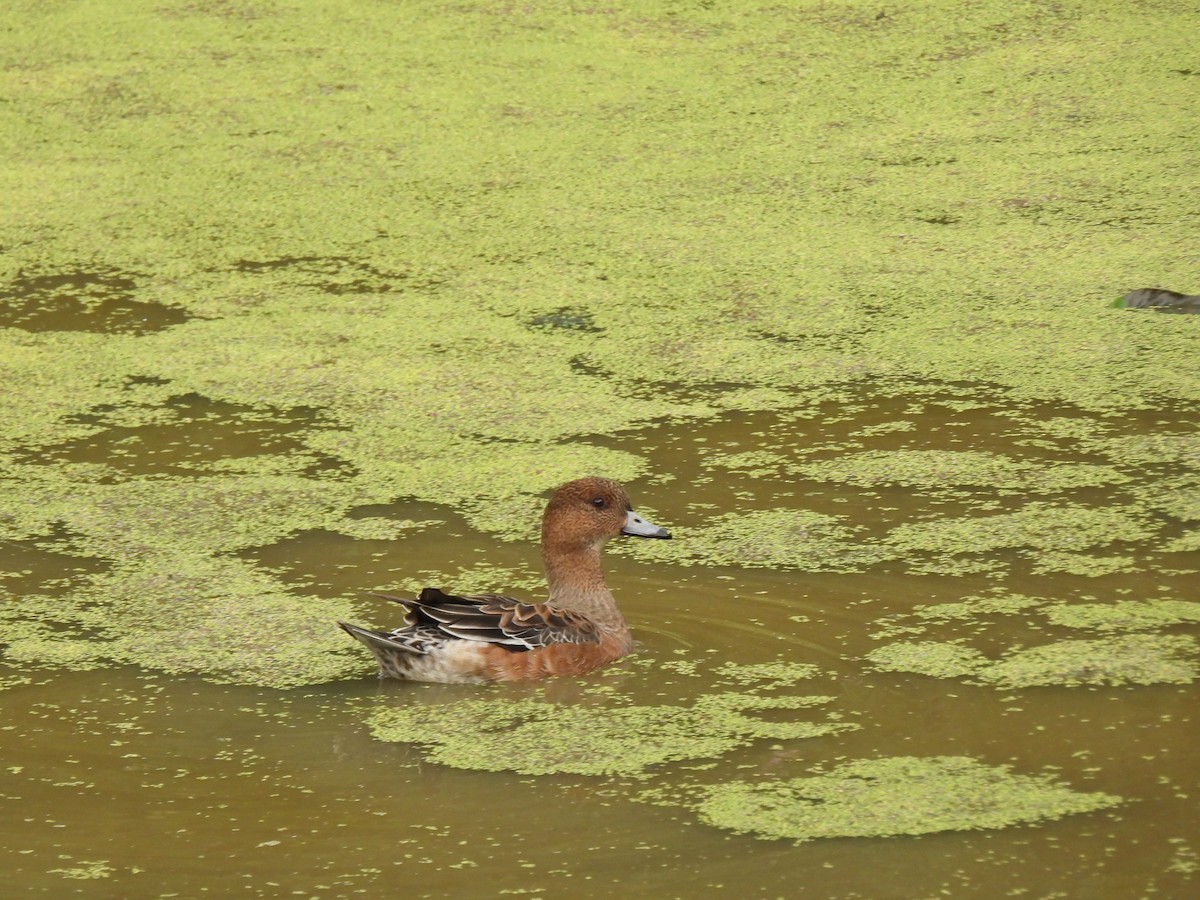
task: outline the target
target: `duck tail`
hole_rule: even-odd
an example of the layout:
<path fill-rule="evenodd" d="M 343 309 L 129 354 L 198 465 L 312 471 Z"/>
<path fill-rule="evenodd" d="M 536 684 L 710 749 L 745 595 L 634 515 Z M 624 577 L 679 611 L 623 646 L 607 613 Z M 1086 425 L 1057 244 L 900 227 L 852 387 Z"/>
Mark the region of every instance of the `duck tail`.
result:
<path fill-rule="evenodd" d="M 419 654 L 426 652 L 418 643 L 398 641 L 392 633 L 369 629 L 339 620 L 336 624 L 350 635 L 365 645 L 378 655 L 378 651 L 391 654 L 400 653 L 408 653 Z"/>
<path fill-rule="evenodd" d="M 407 606 L 413 603 L 414 599 L 410 597 L 403 597 L 391 594 L 379 592 L 370 592 L 370 596 L 372 596 Z"/>

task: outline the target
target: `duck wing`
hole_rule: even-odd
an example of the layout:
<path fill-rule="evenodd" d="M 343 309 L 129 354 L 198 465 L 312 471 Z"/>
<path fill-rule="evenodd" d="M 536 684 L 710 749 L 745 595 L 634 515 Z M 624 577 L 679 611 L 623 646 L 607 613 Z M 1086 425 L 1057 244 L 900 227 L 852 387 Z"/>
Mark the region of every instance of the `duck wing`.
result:
<path fill-rule="evenodd" d="M 555 644 L 600 644 L 601 635 L 595 623 L 583 616 L 541 603 L 528 604 L 507 596 L 492 594 L 468 595 L 449 595 L 436 588 L 424 588 L 416 599 L 380 593 L 375 595 L 406 607 L 406 628 L 396 630 L 423 632 L 431 627 L 449 637 L 500 645 L 515 651 L 530 650 Z"/>

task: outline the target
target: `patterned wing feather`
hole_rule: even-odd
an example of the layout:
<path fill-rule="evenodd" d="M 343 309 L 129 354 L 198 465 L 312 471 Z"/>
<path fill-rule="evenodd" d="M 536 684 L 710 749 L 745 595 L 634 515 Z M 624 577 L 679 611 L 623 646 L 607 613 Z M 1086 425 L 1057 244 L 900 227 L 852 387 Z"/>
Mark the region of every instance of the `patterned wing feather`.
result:
<path fill-rule="evenodd" d="M 560 610 L 548 604 L 527 604 L 510 597 L 492 594 L 462 596 L 448 595 L 435 588 L 425 588 L 416 599 L 382 594 L 376 595 L 400 603 L 407 608 L 406 622 L 412 628 L 425 628 L 432 626 L 445 635 L 466 640 L 496 644 L 515 650 L 527 650 L 557 644 L 599 644 L 601 636 L 595 624 L 583 616 Z"/>

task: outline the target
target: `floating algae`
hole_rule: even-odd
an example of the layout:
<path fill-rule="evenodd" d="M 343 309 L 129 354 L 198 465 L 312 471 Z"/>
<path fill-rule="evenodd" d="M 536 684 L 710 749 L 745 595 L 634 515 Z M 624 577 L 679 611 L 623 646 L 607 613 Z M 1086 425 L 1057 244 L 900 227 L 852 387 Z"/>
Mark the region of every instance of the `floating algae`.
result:
<path fill-rule="evenodd" d="M 880 671 L 909 672 L 941 678 L 961 678 L 969 682 L 1007 689 L 1046 686 L 1179 684 L 1194 681 L 1200 673 L 1194 658 L 1199 648 L 1195 639 L 1186 635 L 1157 635 L 1135 634 L 1096 640 L 1065 640 L 1032 648 L 1009 651 L 1000 660 L 992 660 L 977 650 L 950 642 L 897 642 L 873 650 L 865 656 Z"/>
<path fill-rule="evenodd" d="M 1119 541 L 1128 542 L 1144 540 L 1156 533 L 1145 517 L 1117 508 L 1096 508 L 1075 504 L 1052 504 L 1044 502 L 1032 502 L 1015 512 L 988 516 L 955 518 L 903 524 L 893 529 L 886 539 L 887 543 L 909 554 L 918 554 L 913 568 L 924 571 L 949 573 L 994 568 L 999 564 L 993 559 L 982 555 L 1009 550 L 1018 551 L 1042 570 L 1051 571 L 1066 568 L 1080 574 L 1101 574 L 1126 567 L 1129 563 L 1120 557 L 1090 569 L 1080 557 L 1080 552 Z"/>
<path fill-rule="evenodd" d="M 909 637 L 874 649 L 865 656 L 879 671 L 906 672 L 940 678 L 957 678 L 972 683 L 1007 688 L 1046 686 L 1188 683 L 1200 675 L 1196 660 L 1197 640 L 1189 635 L 1140 633 L 1200 622 L 1200 603 L 1175 599 L 1123 600 L 1106 603 L 1062 603 L 1001 591 L 988 595 L 967 597 L 960 601 L 915 607 L 910 613 L 885 616 L 875 637 L 881 639 Z M 1015 647 L 994 659 L 965 643 L 963 625 L 971 625 L 973 634 L 985 634 L 990 626 L 1021 614 L 1032 628 L 1041 630 L 1037 618 L 1055 627 L 1111 634 L 1099 639 L 1067 639 L 1032 647 Z M 913 639 L 944 623 L 954 623 L 958 637 L 951 641 Z"/>
<path fill-rule="evenodd" d="M 1195 529 L 1184 534 L 1164 544 L 1161 549 L 1165 552 L 1174 553 L 1193 553 L 1200 552 L 1200 529 Z"/>
<path fill-rule="evenodd" d="M 985 614 L 1014 614 L 1042 605 L 1045 600 L 1007 592 L 1002 592 L 987 596 L 974 596 L 965 598 L 961 601 L 917 606 L 911 611 L 914 617 L 926 620 L 971 620 Z"/>
<path fill-rule="evenodd" d="M 857 728 L 854 724 L 804 721 L 770 722 L 746 714 L 755 710 L 800 709 L 823 705 L 833 698 L 816 696 L 764 697 L 727 693 L 702 695 L 690 706 L 587 706 L 558 704 L 532 699 L 463 700 L 435 706 L 413 705 L 375 712 L 368 720 L 373 734 L 381 740 L 422 745 L 428 760 L 458 768 L 516 772 L 522 774 L 641 775 L 649 766 L 674 761 L 717 757 L 758 738 L 797 739 L 829 735 Z"/>
<path fill-rule="evenodd" d="M 707 795 L 698 805 L 699 817 L 708 824 L 761 837 L 803 842 L 820 838 L 879 837 L 1004 828 L 1110 808 L 1122 802 L 1122 798 L 1101 793 L 1077 793 L 1048 777 L 1013 774 L 1008 767 L 991 767 L 966 757 L 896 757 L 845 763 L 822 775 L 774 783 L 731 782 L 706 788 Z"/>
<path fill-rule="evenodd" d="M 1051 685 L 1138 685 L 1191 683 L 1200 673 L 1195 658 L 1199 646 L 1194 638 L 1184 635 L 1128 635 L 1100 640 L 1067 640 L 1009 653 L 1002 659 L 979 671 L 978 676 L 986 682 L 1002 688 L 1018 688 Z"/>
<path fill-rule="evenodd" d="M 178 554 L 147 559 L 158 571 L 121 563 L 104 576 L 96 576 L 76 592 L 78 603 L 64 608 L 60 598 L 33 596 L 16 598 L 0 608 L 7 644 L 6 659 L 36 666 L 53 665 L 82 669 L 105 665 L 135 664 L 172 673 L 201 673 L 216 681 L 247 683 L 284 688 L 364 674 L 369 670 L 329 631 L 329 615 L 348 615 L 349 604 L 342 600 L 313 604 L 279 589 L 270 577 L 240 560 Z"/>
<path fill-rule="evenodd" d="M 1048 601 L 1005 591 L 997 591 L 989 595 L 969 596 L 959 601 L 914 606 L 909 612 L 891 614 L 878 620 L 879 630 L 871 634 L 872 639 L 878 640 L 925 634 L 937 626 L 954 623 L 954 632 L 960 636 L 968 632 L 980 633 L 986 630 L 988 622 L 996 616 L 1009 616 L 1044 606 Z"/>
<path fill-rule="evenodd" d="M 940 678 L 953 678 L 974 675 L 987 666 L 990 661 L 979 651 L 956 643 L 932 641 L 908 641 L 889 644 L 871 651 L 866 657 L 880 671 L 908 672 Z"/>
<path fill-rule="evenodd" d="M 789 471 L 806 478 L 834 481 L 860 486 L 896 485 L 927 488 L 934 491 L 967 486 L 984 487 L 996 493 L 1049 493 L 1126 481 L 1127 477 L 1109 467 L 1080 464 L 1046 464 L 980 451 L 924 450 L 890 450 L 848 454 L 834 459 L 791 466 Z"/>
<path fill-rule="evenodd" d="M 122 658 L 150 666 L 168 649 L 138 617 L 188 604 L 194 650 L 172 649 L 161 663 L 199 668 L 222 658 L 219 678 L 250 678 L 255 666 L 205 652 L 239 590 L 289 609 L 274 660 L 345 601 L 297 593 L 280 576 L 218 559 L 318 528 L 379 540 L 388 523 L 344 524 L 353 508 L 405 498 L 446 505 L 488 534 L 523 540 L 542 491 L 587 471 L 627 478 L 660 474 L 634 449 L 599 448 L 592 438 L 659 422 L 676 428 L 730 409 L 802 410 L 870 381 L 985 384 L 1002 395 L 1107 410 L 1200 401 L 1191 319 L 1094 310 L 1098 257 L 1113 278 L 1186 282 L 1195 261 L 1185 232 L 1154 227 L 1192 214 L 1174 162 L 1187 122 L 1162 113 L 1190 107 L 1190 83 L 1145 62 L 1147 42 L 1187 31 L 1185 13 L 1117 7 L 1095 17 L 1050 15 L 1040 6 L 1005 11 L 1004 30 L 987 14 L 937 2 L 871 21 L 872 40 L 823 7 L 790 11 L 796 47 L 782 52 L 780 17 L 707 9 L 633 9 L 544 5 L 517 18 L 471 2 L 458 11 L 336 4 L 120 3 L 5 10 L 4 212 L 0 219 L 0 450 L 46 463 L 9 472 L 18 504 L 57 510 L 74 533 L 60 553 L 121 564 L 66 591 L 44 621 L 84 641 L 91 603 L 108 596 L 103 640 L 125 634 Z M 775 511 L 753 523 L 777 527 L 774 537 L 732 537 L 697 528 L 700 551 L 660 560 L 857 571 L 906 547 L 860 547 L 849 524 Z M 224 407 L 317 411 L 262 454 L 169 453 L 121 428 L 172 428 L 166 409 L 181 396 Z M 1040 491 L 1109 477 L 1106 469 L 1033 469 L 978 457 L 955 457 L 916 477 L 965 484 L 990 470 Z M 141 549 L 118 537 L 125 522 L 161 522 L 183 479 L 199 477 L 221 502 L 191 501 L 166 531 L 184 550 L 145 538 Z M 118 517 L 90 489 L 98 483 L 147 477 L 163 489 L 126 492 Z M 913 550 L 934 571 L 987 568 L 977 554 Z M 42 541 L 56 525 L 50 515 L 26 527 L 0 522 L 14 541 Z M 345 671 L 323 650 L 311 679 Z M 1074 549 L 1047 564 L 1074 572 L 1085 564 Z M 86 471 L 71 460 L 112 449 L 111 458 Z M 1130 239 L 1130 184 L 1145 227 Z M 316 492 L 295 491 L 272 478 L 310 479 Z M 231 431 L 256 434 L 242 413 L 228 415 Z M 261 515 L 246 479 L 263 477 Z M 797 72 L 813 89 L 794 103 Z M 1046 76 L 1046 44 L 1063 64 Z"/>
<path fill-rule="evenodd" d="M 1049 550 L 1041 552 L 1032 562 L 1031 570 L 1036 574 L 1059 573 L 1088 577 L 1098 577 L 1115 573 L 1137 571 L 1139 567 L 1134 557 L 1125 555 L 1099 556 L 1088 554 Z"/>
<path fill-rule="evenodd" d="M 1190 474 L 1173 478 L 1164 478 L 1140 493 L 1144 503 L 1148 506 L 1176 519 L 1189 522 L 1200 521 L 1200 475 Z"/>
<path fill-rule="evenodd" d="M 1119 601 L 1108 604 L 1058 604 L 1045 607 L 1042 612 L 1052 624 L 1078 629 L 1086 629 L 1098 631 L 1131 631 L 1153 629 L 1185 623 L 1200 623 L 1200 602 L 1168 599 L 1158 599 L 1143 601 Z"/>
<path fill-rule="evenodd" d="M 1179 465 L 1200 471 L 1200 433 L 1184 433 L 1154 432 L 1154 433 L 1095 438 L 1083 443 L 1085 448 L 1108 456 L 1115 463 L 1142 468 L 1166 465 Z"/>
<path fill-rule="evenodd" d="M 239 681 L 284 687 L 339 678 L 361 670 L 329 628 L 330 616 L 346 615 L 351 607 L 344 599 L 312 603 L 285 590 L 271 574 L 232 554 L 283 537 L 307 523 L 357 527 L 338 512 L 354 496 L 344 487 L 299 477 L 235 476 L 174 479 L 135 478 L 107 485 L 68 480 L 71 469 L 13 468 L 26 476 L 25 492 L 12 499 L 0 524 L 0 536 L 49 539 L 56 527 L 66 528 L 68 549 L 113 560 L 111 565 L 74 583 L 71 603 L 34 594 L 11 598 L 0 610 L 6 622 L 7 656 L 25 663 L 83 668 L 100 664 L 137 664 L 172 672 L 200 672 L 222 681 Z"/>
<path fill-rule="evenodd" d="M 752 685 L 765 688 L 777 688 L 815 677 L 820 673 L 820 669 L 813 664 L 779 661 L 770 663 L 750 664 L 725 663 L 714 670 L 714 674 L 723 681 L 745 686 Z"/>
<path fill-rule="evenodd" d="M 841 519 L 812 511 L 780 509 L 724 514 L 697 528 L 680 527 L 673 542 L 657 542 L 661 547 L 634 546 L 630 552 L 641 559 L 687 565 L 697 564 L 806 569 L 813 571 L 855 571 L 889 557 L 888 549 L 868 546 L 855 540 L 856 528 L 843 524 Z"/>
<path fill-rule="evenodd" d="M 889 542 L 906 550 L 940 554 L 975 553 L 1020 548 L 1081 550 L 1118 541 L 1133 541 L 1146 538 L 1154 532 L 1140 518 L 1116 509 L 1096 509 L 1078 505 L 1055 505 L 1034 501 L 1017 512 L 989 516 L 939 520 L 898 526 L 889 536 Z"/>

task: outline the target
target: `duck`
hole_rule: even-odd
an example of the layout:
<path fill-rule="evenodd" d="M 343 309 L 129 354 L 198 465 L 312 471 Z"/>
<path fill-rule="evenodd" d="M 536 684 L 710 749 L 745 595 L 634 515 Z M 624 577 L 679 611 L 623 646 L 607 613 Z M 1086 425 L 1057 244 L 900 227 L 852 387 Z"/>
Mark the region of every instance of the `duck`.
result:
<path fill-rule="evenodd" d="M 533 680 L 554 676 L 585 674 L 627 655 L 633 648 L 633 636 L 603 578 L 601 552 L 608 539 L 621 536 L 670 540 L 671 533 L 636 514 L 624 487 L 614 480 L 595 476 L 574 480 L 559 487 L 547 503 L 541 522 L 541 554 L 549 591 L 546 602 L 526 602 L 499 594 L 451 595 L 435 587 L 426 587 L 415 598 L 376 594 L 405 608 L 404 625 L 387 632 L 338 621 L 339 626 L 371 651 L 379 665 L 379 677 L 425 682 L 476 683 Z"/>

